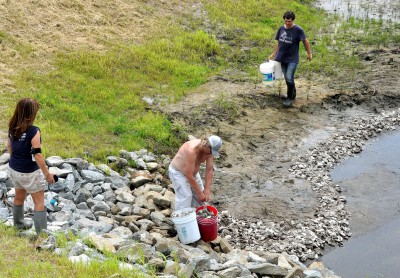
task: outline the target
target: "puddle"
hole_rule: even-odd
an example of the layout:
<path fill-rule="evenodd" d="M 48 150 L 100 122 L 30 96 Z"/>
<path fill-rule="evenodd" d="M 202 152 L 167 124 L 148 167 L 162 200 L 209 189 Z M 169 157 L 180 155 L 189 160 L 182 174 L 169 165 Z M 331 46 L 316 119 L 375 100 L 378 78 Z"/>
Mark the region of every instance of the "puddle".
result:
<path fill-rule="evenodd" d="M 342 163 L 332 171 L 331 175 L 334 182 L 340 185 L 347 200 L 348 209 L 351 214 L 350 225 L 353 235 L 348 241 L 344 242 L 344 246 L 333 250 L 322 257 L 323 263 L 337 274 L 344 278 L 387 277 L 397 277 L 400 272 L 400 163 L 400 150 L 399 146 L 400 138 L 400 130 L 368 142 L 360 156 L 350 158 Z"/>

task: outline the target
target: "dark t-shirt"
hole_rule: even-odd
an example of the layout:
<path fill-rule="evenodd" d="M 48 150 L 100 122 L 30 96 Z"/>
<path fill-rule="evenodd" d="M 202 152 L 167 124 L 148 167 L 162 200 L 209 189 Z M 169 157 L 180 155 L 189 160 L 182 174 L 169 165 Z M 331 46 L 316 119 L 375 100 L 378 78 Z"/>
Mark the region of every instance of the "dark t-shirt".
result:
<path fill-rule="evenodd" d="M 280 27 L 277 33 L 275 38 L 278 42 L 278 50 L 274 60 L 283 63 L 299 63 L 299 43 L 307 38 L 302 28 L 298 25 L 294 25 L 291 29 L 287 29 L 283 26 Z"/>
<path fill-rule="evenodd" d="M 39 168 L 38 164 L 32 160 L 31 149 L 32 148 L 31 141 L 40 129 L 35 126 L 31 126 L 21 137 L 19 140 L 13 140 L 9 134 L 11 144 L 11 148 L 12 152 L 9 163 L 9 167 L 16 171 L 24 173 L 29 173 L 33 172 Z"/>

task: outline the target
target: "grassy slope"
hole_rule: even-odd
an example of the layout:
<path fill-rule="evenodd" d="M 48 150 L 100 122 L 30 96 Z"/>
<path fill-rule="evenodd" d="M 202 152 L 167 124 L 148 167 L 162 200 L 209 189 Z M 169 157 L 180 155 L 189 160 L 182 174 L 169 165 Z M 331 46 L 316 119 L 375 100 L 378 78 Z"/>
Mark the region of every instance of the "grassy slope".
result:
<path fill-rule="evenodd" d="M 399 41 L 398 28 L 387 28 L 383 33 L 381 22 L 366 22 L 351 20 L 344 25 L 306 5 L 311 1 L 255 1 L 210 1 L 192 0 L 180 1 L 120 0 L 111 2 L 103 0 L 89 1 L 23 1 L 1 5 L 0 40 L 3 57 L 0 74 L 0 90 L 2 101 L 0 105 L 0 131 L 7 132 L 7 123 L 19 98 L 28 96 L 36 98 L 41 102 L 41 110 L 36 122 L 42 129 L 45 154 L 65 157 L 86 156 L 90 160 L 104 160 L 107 155 L 114 154 L 121 149 L 133 150 L 145 147 L 157 153 L 169 153 L 174 151 L 186 136 L 180 127 L 172 125 L 165 116 L 157 112 L 157 106 L 177 100 L 225 69 L 234 69 L 238 72 L 247 72 L 252 79 L 259 77 L 257 67 L 272 51 L 276 29 L 282 24 L 282 13 L 289 8 L 297 13 L 296 23 L 304 28 L 309 39 L 313 44 L 313 55 L 315 59 L 310 63 L 303 63 L 297 73 L 315 81 L 315 75 L 322 75 L 330 77 L 351 75 L 360 64 L 353 53 L 359 49 L 346 48 L 349 42 L 362 40 L 366 44 L 379 45 L 387 44 L 390 40 Z M 141 99 L 145 97 L 155 99 L 155 105 L 151 106 Z M 301 60 L 305 61 L 305 52 L 302 45 Z"/>
<path fill-rule="evenodd" d="M 159 105 L 179 99 L 223 69 L 236 68 L 257 75 L 256 67 L 272 50 L 276 28 L 280 25 L 282 12 L 289 8 L 299 13 L 298 23 L 312 34 L 317 30 L 319 16 L 305 6 L 293 1 L 240 1 L 244 9 L 238 9 L 235 1 L 179 1 L 179 5 L 170 0 L 159 5 L 150 1 L 118 1 L 116 6 L 100 0 L 89 4 L 83 4 L 78 1 L 49 2 L 46 10 L 34 1 L 11 6 L 3 5 L 5 18 L 14 24 L 4 24 L 5 28 L 0 31 L 0 37 L 6 53 L 5 71 L 3 76 L 7 81 L 2 93 L 4 114 L 0 121 L 1 130 L 7 131 L 7 122 L 18 99 L 27 96 L 37 98 L 42 106 L 36 122 L 42 130 L 46 155 L 59 155 L 65 157 L 91 155 L 88 159 L 101 160 L 121 149 L 135 150 L 144 147 L 160 153 L 176 149 L 185 135 L 154 108 L 143 101 L 143 97 L 154 98 Z M 46 13 L 53 15 L 48 22 L 41 22 Z"/>

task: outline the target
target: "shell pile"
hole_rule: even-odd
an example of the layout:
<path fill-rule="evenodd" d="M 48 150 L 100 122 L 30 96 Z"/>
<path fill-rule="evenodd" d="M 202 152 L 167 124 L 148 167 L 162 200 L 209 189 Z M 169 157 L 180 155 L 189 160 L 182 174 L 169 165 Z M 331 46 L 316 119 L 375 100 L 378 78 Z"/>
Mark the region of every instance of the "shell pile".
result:
<path fill-rule="evenodd" d="M 214 213 L 210 210 L 209 210 L 207 206 L 204 206 L 203 208 L 197 211 L 197 217 L 206 219 L 210 219 L 215 217 Z"/>
<path fill-rule="evenodd" d="M 315 148 L 309 149 L 306 154 L 297 158 L 290 168 L 291 173 L 297 178 L 308 180 L 316 194 L 318 202 L 318 208 L 313 218 L 305 220 L 295 220 L 275 222 L 258 219 L 238 219 L 232 216 L 226 211 L 220 213 L 219 231 L 220 235 L 228 239 L 232 245 L 245 250 L 255 250 L 277 252 L 285 252 L 297 256 L 303 261 L 319 258 L 326 244 L 333 246 L 337 245 L 341 246 L 344 240 L 348 239 L 351 235 L 349 224 L 350 213 L 346 210 L 346 197 L 341 194 L 340 185 L 334 184 L 330 176 L 330 171 L 345 158 L 360 153 L 366 140 L 373 138 L 385 131 L 395 130 L 400 123 L 400 109 L 371 118 L 357 119 L 348 130 L 334 136 L 326 142 L 318 144 Z"/>

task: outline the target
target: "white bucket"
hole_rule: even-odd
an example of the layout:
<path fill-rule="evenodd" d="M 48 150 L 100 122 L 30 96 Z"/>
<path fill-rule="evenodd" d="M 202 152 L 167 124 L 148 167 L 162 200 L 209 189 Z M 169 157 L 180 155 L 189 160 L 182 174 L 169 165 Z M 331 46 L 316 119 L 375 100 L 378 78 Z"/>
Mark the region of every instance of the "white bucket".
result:
<path fill-rule="evenodd" d="M 200 233 L 196 217 L 196 213 L 194 208 L 185 208 L 185 209 L 174 211 L 171 218 L 175 225 L 176 230 L 178 234 L 178 237 L 181 243 L 186 244 L 194 242 L 200 239 Z"/>
<path fill-rule="evenodd" d="M 275 80 L 278 80 L 284 78 L 283 71 L 282 73 L 281 63 L 276 61 L 274 61 L 274 74 Z"/>
<path fill-rule="evenodd" d="M 260 66 L 260 71 L 263 76 L 262 81 L 264 85 L 269 85 L 273 84 L 275 80 L 274 71 L 274 61 L 271 61 L 263 63 Z"/>

